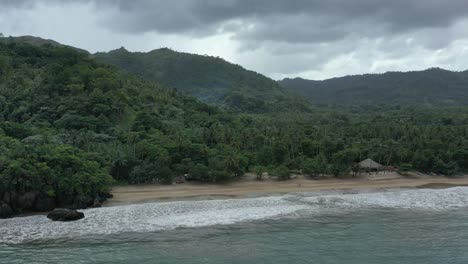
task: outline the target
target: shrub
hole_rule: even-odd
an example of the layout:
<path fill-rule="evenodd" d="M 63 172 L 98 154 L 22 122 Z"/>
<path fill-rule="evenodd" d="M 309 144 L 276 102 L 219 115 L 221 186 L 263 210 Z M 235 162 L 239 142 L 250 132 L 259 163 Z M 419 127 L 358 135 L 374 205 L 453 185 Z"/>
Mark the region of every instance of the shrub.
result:
<path fill-rule="evenodd" d="M 213 182 L 220 182 L 227 181 L 231 179 L 231 173 L 225 170 L 215 170 L 210 172 L 210 181 Z"/>
<path fill-rule="evenodd" d="M 262 166 L 255 166 L 253 169 L 253 171 L 256 177 L 256 180 L 260 180 L 259 181 L 263 180 L 263 174 L 265 170 L 266 169 Z"/>
<path fill-rule="evenodd" d="M 406 163 L 402 163 L 401 165 L 400 163 L 399 171 L 404 172 L 411 171 L 413 168 L 412 164 Z"/>
<path fill-rule="evenodd" d="M 193 166 L 189 172 L 190 177 L 189 178 L 190 180 L 207 181 L 209 180 L 210 176 L 208 167 L 202 164 L 195 164 L 197 165 Z"/>
<path fill-rule="evenodd" d="M 135 167 L 132 171 L 129 176 L 129 182 L 134 184 L 156 182 L 166 184 L 170 184 L 173 180 L 174 174 L 172 170 L 166 166 L 159 166 L 158 164 L 146 161 L 144 161 L 139 165 L 135 166 Z"/>
<path fill-rule="evenodd" d="M 277 167 L 273 170 L 272 174 L 278 177 L 279 180 L 286 180 L 290 179 L 290 175 L 291 175 L 290 169 L 283 165 L 278 167 Z"/>

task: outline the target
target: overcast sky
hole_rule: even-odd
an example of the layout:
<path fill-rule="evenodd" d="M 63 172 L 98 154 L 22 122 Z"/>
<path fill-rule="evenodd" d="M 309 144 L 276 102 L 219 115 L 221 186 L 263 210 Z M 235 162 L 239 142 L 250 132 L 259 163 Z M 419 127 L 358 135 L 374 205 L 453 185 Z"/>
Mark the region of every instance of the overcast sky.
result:
<path fill-rule="evenodd" d="M 322 79 L 345 75 L 375 72 L 419 70 L 431 67 L 440 67 L 452 70 L 468 70 L 468 0 L 139 0 L 0 0 L 0 32 L 6 35 L 31 35 L 53 39 L 62 43 L 86 49 L 92 52 L 113 50 L 122 46 L 131 51 L 147 51 L 158 48 L 167 47 L 180 51 L 218 56 L 276 79 L 297 76 L 310 79 Z"/>

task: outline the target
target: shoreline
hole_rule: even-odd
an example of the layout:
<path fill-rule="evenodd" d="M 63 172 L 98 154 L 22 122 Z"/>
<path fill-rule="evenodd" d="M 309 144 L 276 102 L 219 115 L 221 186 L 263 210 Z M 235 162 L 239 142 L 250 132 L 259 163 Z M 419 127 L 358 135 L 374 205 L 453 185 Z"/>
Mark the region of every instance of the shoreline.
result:
<path fill-rule="evenodd" d="M 261 197 L 285 194 L 289 193 L 331 191 L 360 190 L 379 190 L 405 188 L 412 189 L 439 189 L 463 186 L 468 186 L 468 176 L 452 178 L 424 175 L 418 178 L 411 178 L 393 175 L 389 175 L 382 178 L 332 179 L 317 180 L 307 179 L 302 176 L 290 180 L 284 181 L 271 180 L 257 181 L 250 179 L 242 179 L 238 181 L 224 184 L 214 184 L 186 183 L 174 185 L 139 185 L 117 186 L 112 189 L 113 198 L 107 200 L 102 207 L 108 207 L 156 202 L 181 201 L 224 199 L 249 198 Z"/>

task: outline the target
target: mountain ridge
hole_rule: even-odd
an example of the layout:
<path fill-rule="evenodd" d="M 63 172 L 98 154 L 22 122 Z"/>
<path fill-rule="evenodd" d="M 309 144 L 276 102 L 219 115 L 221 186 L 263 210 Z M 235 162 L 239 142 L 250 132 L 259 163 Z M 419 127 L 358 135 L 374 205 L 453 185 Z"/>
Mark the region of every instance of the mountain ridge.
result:
<path fill-rule="evenodd" d="M 431 68 L 420 71 L 391 71 L 383 73 L 371 73 L 339 77 L 323 80 L 309 80 L 302 78 L 286 78 L 279 81 L 275 81 L 259 73 L 244 68 L 240 65 L 231 63 L 219 57 L 180 52 L 167 48 L 154 49 L 148 52 L 131 52 L 123 47 L 106 52 L 98 52 L 93 54 L 78 48 L 72 47 L 103 63 L 109 64 L 145 79 L 159 82 L 165 86 L 175 88 L 179 91 L 193 96 L 206 103 L 239 112 L 257 113 L 286 111 L 293 112 L 309 112 L 317 106 L 358 105 L 384 104 L 389 105 L 406 105 L 419 104 L 432 106 L 443 105 L 468 105 L 468 70 L 462 71 L 452 71 L 440 68 Z M 35 45 L 46 45 L 70 47 L 54 41 L 31 36 L 3 37 L 0 41 L 20 41 Z"/>
<path fill-rule="evenodd" d="M 224 58 L 175 51 L 168 48 L 155 49 L 148 52 L 131 52 L 123 47 L 106 52 L 99 52 L 92 54 L 87 51 L 77 48 L 62 44 L 56 41 L 30 36 L 20 36 L 18 37 L 2 37 L 0 41 L 7 42 L 22 42 L 37 46 L 48 45 L 59 47 L 67 47 L 85 53 L 90 57 L 100 62 L 113 66 L 144 79 L 157 82 L 168 87 L 176 89 L 180 92 L 196 97 L 200 101 L 231 111 L 253 113 L 280 112 L 310 112 L 312 107 L 308 102 L 279 86 L 277 82 L 257 72 L 246 69 L 240 65 L 228 62 Z"/>
<path fill-rule="evenodd" d="M 112 65 L 143 78 L 156 81 L 196 97 L 204 102 L 232 110 L 250 112 L 268 112 L 280 110 L 289 110 L 294 109 L 302 111 L 309 111 L 307 103 L 279 86 L 277 82 L 259 73 L 246 69 L 240 65 L 231 63 L 219 57 L 194 54 L 176 51 L 166 48 L 157 49 L 147 52 L 131 52 L 122 47 L 113 51 L 96 53 L 92 56 L 100 62 Z"/>
<path fill-rule="evenodd" d="M 334 105 L 370 104 L 381 103 L 399 105 L 419 104 L 434 105 L 443 105 L 447 104 L 466 105 L 468 97 L 468 71 L 451 71 L 440 68 L 431 68 L 421 71 L 411 71 L 405 72 L 397 71 L 393 71 L 380 74 L 371 74 L 353 75 L 328 79 L 319 81 L 300 78 L 286 78 L 278 82 L 281 86 L 297 94 L 306 98 L 313 104 Z"/>
<path fill-rule="evenodd" d="M 90 54 L 90 52 L 84 49 L 79 48 L 61 43 L 51 39 L 47 39 L 39 37 L 28 35 L 24 35 L 22 36 L 6 36 L 0 37 L 0 41 L 7 42 L 5 43 L 17 42 L 21 42 L 26 43 L 37 46 L 48 45 L 54 46 L 57 47 L 65 47 L 69 48 L 88 54 Z"/>

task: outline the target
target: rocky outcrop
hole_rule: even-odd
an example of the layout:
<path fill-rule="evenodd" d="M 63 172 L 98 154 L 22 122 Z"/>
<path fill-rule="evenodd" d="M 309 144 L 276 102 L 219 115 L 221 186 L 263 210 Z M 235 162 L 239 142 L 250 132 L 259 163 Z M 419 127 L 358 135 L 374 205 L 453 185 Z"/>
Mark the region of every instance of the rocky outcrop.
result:
<path fill-rule="evenodd" d="M 90 196 L 67 196 L 65 195 L 52 197 L 44 193 L 38 192 L 32 192 L 20 193 L 13 191 L 8 192 L 0 193 L 0 219 L 14 216 L 15 215 L 36 212 L 47 212 L 52 210 L 57 207 L 76 209 L 85 209 L 91 207 L 101 207 L 103 202 L 113 195 L 106 193 L 101 193 Z"/>
<path fill-rule="evenodd" d="M 23 212 L 29 212 L 34 210 L 34 206 L 38 195 L 38 192 L 28 192 L 21 195 L 18 195 L 18 197 L 13 203 L 14 208 L 18 209 L 18 211 Z"/>
<path fill-rule="evenodd" d="M 28 192 L 21 194 L 20 194 L 16 192 L 4 192 L 2 202 L 8 204 L 12 210 L 16 213 L 21 213 L 34 211 L 35 204 L 38 194 L 38 192 Z"/>
<path fill-rule="evenodd" d="M 84 218 L 84 214 L 75 210 L 70 209 L 58 208 L 60 209 L 55 209 L 47 215 L 47 219 L 48 218 L 54 221 L 74 221 L 79 220 Z"/>
<path fill-rule="evenodd" d="M 12 209 L 7 203 L 3 202 L 0 201 L 0 218 L 8 218 L 13 216 L 14 214 L 13 210 Z"/>

